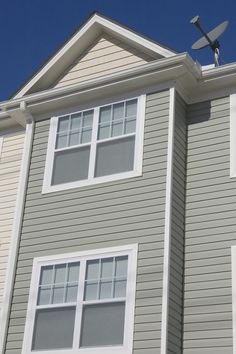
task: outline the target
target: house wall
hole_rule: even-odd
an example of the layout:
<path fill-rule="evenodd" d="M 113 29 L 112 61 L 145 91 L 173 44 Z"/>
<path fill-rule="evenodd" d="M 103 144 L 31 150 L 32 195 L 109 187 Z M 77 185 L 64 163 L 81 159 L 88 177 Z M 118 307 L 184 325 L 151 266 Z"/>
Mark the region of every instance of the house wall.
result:
<path fill-rule="evenodd" d="M 49 128 L 49 119 L 36 123 L 26 200 L 20 245 L 7 340 L 5 354 L 17 354 L 21 353 L 33 258 L 43 256 L 129 244 L 138 243 L 138 260 L 134 336 L 134 354 L 155 354 L 160 351 L 161 328 L 164 238 L 167 153 L 168 138 L 169 90 L 147 95 L 144 140 L 143 173 L 141 177 L 134 178 L 42 195 L 42 187 Z"/>
<path fill-rule="evenodd" d="M 192 105 L 188 108 L 188 145 L 187 168 L 186 203 L 185 289 L 184 312 L 184 354 L 233 354 L 232 326 L 231 253 L 231 245 L 236 245 L 236 179 L 229 179 L 230 158 L 229 141 L 230 136 L 229 127 L 229 96 L 218 99 Z"/>
<path fill-rule="evenodd" d="M 24 131 L 18 131 L 8 134 L 0 135 L 0 310 L 2 306 L 4 287 L 6 279 L 6 272 L 8 260 L 10 241 L 11 243 L 11 236 L 14 216 L 19 174 L 20 170 L 23 146 L 24 138 Z"/>
<path fill-rule="evenodd" d="M 169 299 L 168 320 L 168 354 L 182 354 L 182 330 L 183 310 L 184 260 L 184 249 L 185 215 L 185 203 L 186 151 L 187 134 L 186 117 L 186 104 L 176 92 L 175 105 L 174 145 L 173 150 L 173 171 L 172 194 L 171 221 L 171 234 L 170 257 Z"/>
<path fill-rule="evenodd" d="M 143 53 L 143 54 L 109 36 L 105 34 L 97 40 L 93 45 L 89 47 L 86 53 L 81 57 L 63 74 L 54 87 L 62 87 L 102 76 L 107 74 L 111 74 L 120 71 L 144 64 L 153 59 Z"/>

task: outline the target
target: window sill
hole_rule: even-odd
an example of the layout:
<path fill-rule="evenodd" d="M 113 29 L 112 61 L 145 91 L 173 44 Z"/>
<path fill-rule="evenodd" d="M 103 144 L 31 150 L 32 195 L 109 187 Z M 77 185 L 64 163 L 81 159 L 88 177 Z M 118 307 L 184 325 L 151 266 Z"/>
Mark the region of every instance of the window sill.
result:
<path fill-rule="evenodd" d="M 130 171 L 128 172 L 106 176 L 94 178 L 89 180 L 89 179 L 81 181 L 77 181 L 68 183 L 60 184 L 52 186 L 48 185 L 43 185 L 42 192 L 42 194 L 46 194 L 54 192 L 66 190 L 76 188 L 89 186 L 108 182 L 113 182 L 124 179 L 129 178 L 142 176 L 142 171 Z"/>
<path fill-rule="evenodd" d="M 21 353 L 24 354 L 71 354 L 131 354 L 133 350 L 118 346 L 116 347 L 111 347 L 91 348 L 85 348 L 77 350 L 69 349 L 61 349 L 53 350 L 47 351 L 49 350 L 35 351 L 29 351 L 25 353 Z"/>

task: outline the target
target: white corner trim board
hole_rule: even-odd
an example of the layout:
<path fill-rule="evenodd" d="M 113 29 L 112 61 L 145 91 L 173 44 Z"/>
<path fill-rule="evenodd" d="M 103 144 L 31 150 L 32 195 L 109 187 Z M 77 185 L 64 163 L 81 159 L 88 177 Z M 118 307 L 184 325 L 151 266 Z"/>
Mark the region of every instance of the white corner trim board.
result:
<path fill-rule="evenodd" d="M 173 86 L 170 90 L 169 117 L 168 138 L 167 164 L 166 187 L 165 217 L 164 245 L 164 256 L 163 279 L 162 309 L 162 318 L 161 341 L 161 354 L 167 354 L 168 334 L 168 317 L 169 295 L 169 288 L 170 266 L 170 260 L 171 238 L 171 219 L 172 197 L 173 171 L 173 159 L 174 137 L 175 113 L 175 89 Z"/>
<path fill-rule="evenodd" d="M 236 246 L 232 246 L 231 249 L 231 257 L 232 275 L 232 307 L 233 325 L 233 354 L 236 354 Z"/>
<path fill-rule="evenodd" d="M 236 93 L 230 95 L 230 177 L 236 177 Z"/>
<path fill-rule="evenodd" d="M 10 250 L 8 259 L 8 263 L 6 277 L 6 281 L 4 289 L 3 299 L 2 310 L 0 321 L 1 325 L 0 338 L 0 353 L 3 354 L 5 351 L 5 345 L 7 333 L 9 315 L 14 282 L 17 259 L 17 253 L 19 244 L 20 236 L 20 232 L 22 223 L 26 188 L 27 184 L 29 168 L 30 164 L 30 159 L 32 147 L 34 126 L 34 122 L 33 122 L 26 125 L 26 129 L 23 152 L 21 166 L 19 181 L 17 192 L 16 204 L 11 239 Z"/>
<path fill-rule="evenodd" d="M 3 146 L 3 137 L 0 137 L 0 157 L 1 159 L 1 155 Z"/>

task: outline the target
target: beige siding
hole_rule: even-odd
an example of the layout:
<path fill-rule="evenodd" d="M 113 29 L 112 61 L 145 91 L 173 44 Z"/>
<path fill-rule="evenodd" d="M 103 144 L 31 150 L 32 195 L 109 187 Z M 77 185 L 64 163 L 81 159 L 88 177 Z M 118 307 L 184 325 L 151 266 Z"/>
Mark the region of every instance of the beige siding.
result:
<path fill-rule="evenodd" d="M 36 123 L 35 133 L 23 224 L 18 261 L 6 348 L 6 354 L 17 354 L 21 353 L 33 258 L 41 256 L 130 244 L 139 243 L 134 334 L 134 354 L 151 354 L 158 353 L 160 349 L 161 330 L 162 294 L 163 272 L 163 253 L 165 212 L 166 175 L 169 104 L 169 91 L 165 91 L 148 95 L 147 99 L 144 146 L 143 175 L 139 177 L 70 190 L 41 195 L 44 170 L 49 127 L 49 120 Z"/>
<path fill-rule="evenodd" d="M 230 178 L 229 121 L 229 98 L 225 97 L 211 101 L 193 105 L 189 107 L 188 116 L 188 141 L 186 201 L 186 235 L 185 258 L 184 345 L 184 354 L 232 354 L 233 350 L 232 329 L 231 249 L 231 245 L 236 245 L 236 180 Z"/>
<path fill-rule="evenodd" d="M 0 155 L 0 306 L 1 308 L 6 272 L 11 236 L 15 206 L 18 182 L 20 169 L 22 153 L 24 137 L 24 132 L 19 132 L 10 135 L 6 135 L 1 138 L 2 142 L 2 149 Z"/>
<path fill-rule="evenodd" d="M 110 37 L 104 35 L 95 42 L 85 53 L 82 57 L 67 70 L 58 81 L 54 87 L 62 87 L 84 81 L 108 74 L 114 73 L 119 71 L 141 65 L 151 60 L 151 58 L 146 55 L 141 53 L 137 53 L 137 51 L 129 47 L 125 46 L 120 42 Z"/>

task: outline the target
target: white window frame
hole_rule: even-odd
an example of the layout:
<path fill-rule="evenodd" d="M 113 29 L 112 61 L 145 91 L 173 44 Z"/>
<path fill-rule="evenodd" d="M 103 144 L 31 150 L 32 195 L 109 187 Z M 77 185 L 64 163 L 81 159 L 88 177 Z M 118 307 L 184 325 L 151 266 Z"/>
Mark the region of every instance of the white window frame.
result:
<path fill-rule="evenodd" d="M 90 106 L 88 109 L 83 109 L 83 111 L 93 109 L 94 111 L 92 138 L 90 145 L 97 146 L 97 142 L 102 142 L 102 140 L 97 140 L 97 134 L 99 115 L 99 109 L 103 106 L 122 102 L 128 100 L 137 99 L 136 133 L 127 134 L 120 137 L 121 139 L 130 136 L 135 136 L 134 166 L 133 170 L 125 172 L 99 177 L 89 177 L 88 179 L 55 185 L 51 185 L 54 157 L 55 153 L 56 135 L 59 116 L 51 117 L 50 126 L 46 160 L 44 178 L 42 192 L 43 194 L 53 192 L 74 188 L 80 187 L 118 180 L 126 178 L 141 176 L 142 174 L 143 145 L 145 113 L 146 93 L 138 96 L 131 96 L 116 100 L 110 101 L 95 107 Z M 89 163 L 93 162 L 95 167 L 96 149 L 91 149 L 90 154 L 91 154 Z M 106 139 L 106 141 L 114 140 L 118 140 L 119 136 L 114 138 Z M 81 111 L 79 110 L 73 113 Z"/>
<path fill-rule="evenodd" d="M 101 354 L 132 354 L 133 340 L 135 299 L 136 283 L 137 259 L 138 244 L 133 244 L 133 245 L 114 247 L 66 254 L 36 258 L 34 259 L 33 264 L 31 283 L 30 288 L 28 305 L 23 344 L 22 353 L 25 354 Z M 127 286 L 124 328 L 124 344 L 121 346 L 114 346 L 86 348 L 61 349 L 53 350 L 45 350 L 39 351 L 35 350 L 31 350 L 33 336 L 35 312 L 36 311 L 37 297 L 41 267 L 47 265 L 52 265 L 71 262 L 78 262 L 102 258 L 121 256 L 126 256 L 127 254 L 128 258 Z M 78 323 L 79 322 L 75 322 L 75 330 Z"/>
<path fill-rule="evenodd" d="M 236 93 L 230 95 L 230 177 L 236 177 Z"/>

